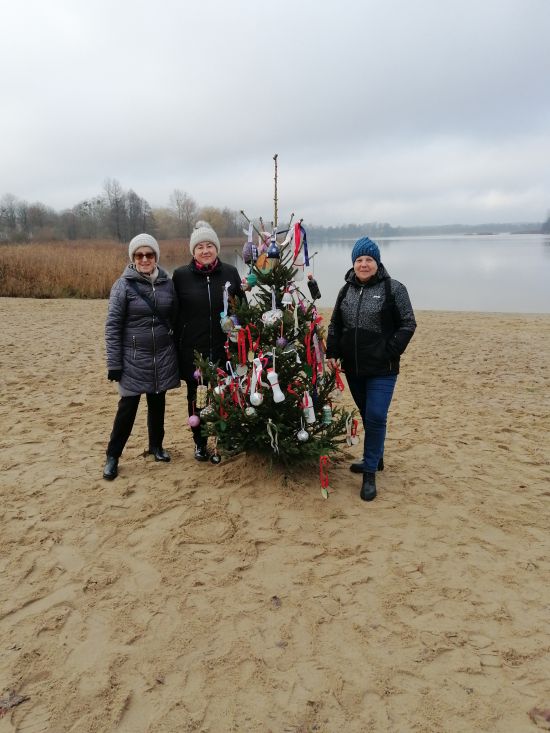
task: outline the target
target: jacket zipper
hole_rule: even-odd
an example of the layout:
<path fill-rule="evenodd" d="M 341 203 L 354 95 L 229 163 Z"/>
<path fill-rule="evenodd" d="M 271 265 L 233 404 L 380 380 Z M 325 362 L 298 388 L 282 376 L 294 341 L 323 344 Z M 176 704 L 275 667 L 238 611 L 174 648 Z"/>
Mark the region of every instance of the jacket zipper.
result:
<path fill-rule="evenodd" d="M 135 362 L 136 356 L 136 352 L 137 348 L 136 341 L 136 337 L 134 336 L 132 336 L 133 348 L 133 359 Z"/>
<path fill-rule="evenodd" d="M 213 328 L 212 317 L 212 307 L 210 285 L 210 277 L 211 276 L 207 275 L 207 285 L 209 305 L 209 320 L 210 324 L 209 331 L 209 354 L 210 362 L 213 362 L 213 343 L 212 332 Z"/>
<path fill-rule="evenodd" d="M 156 351 L 155 332 L 154 328 L 155 324 L 155 316 L 156 315 L 152 314 L 152 325 L 151 329 L 152 331 L 153 353 L 154 380 L 155 384 L 155 392 L 158 393 L 159 392 L 158 385 L 158 379 L 156 357 Z M 151 284 L 152 291 L 155 308 L 157 308 L 156 295 L 154 284 Z"/>
<path fill-rule="evenodd" d="M 357 345 L 357 337 L 358 331 L 359 315 L 360 307 L 364 291 L 364 286 L 362 286 L 361 289 L 356 312 L 356 317 L 355 324 L 356 322 L 355 331 L 355 359 L 356 373 L 358 376 L 359 372 L 358 354 Z"/>

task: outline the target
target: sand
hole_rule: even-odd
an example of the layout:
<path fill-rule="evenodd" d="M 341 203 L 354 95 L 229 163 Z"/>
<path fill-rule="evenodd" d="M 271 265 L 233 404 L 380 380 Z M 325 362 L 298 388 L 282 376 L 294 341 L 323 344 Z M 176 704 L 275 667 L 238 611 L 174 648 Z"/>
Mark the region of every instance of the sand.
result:
<path fill-rule="evenodd" d="M 317 470 L 288 475 L 249 455 L 213 465 L 193 461 L 183 388 L 169 393 L 165 445 L 174 459 L 165 465 L 142 456 L 147 440 L 143 405 L 114 483 L 101 479 L 104 452 L 117 401 L 116 387 L 106 380 L 103 338 L 107 301 L 25 300 L 0 298 L 2 379 L 0 461 L 0 699 L 12 691 L 29 698 L 0 716 L 0 733 L 248 731 L 267 733 L 454 732 L 520 733 L 550 728 L 542 712 L 550 708 L 550 399 L 550 316 L 419 312 L 418 330 L 405 356 L 389 420 L 385 472 L 378 474 L 379 497 L 370 504 L 359 501 L 359 480 L 347 467 L 361 453 L 358 445 L 330 467 L 330 498 L 322 499 Z"/>

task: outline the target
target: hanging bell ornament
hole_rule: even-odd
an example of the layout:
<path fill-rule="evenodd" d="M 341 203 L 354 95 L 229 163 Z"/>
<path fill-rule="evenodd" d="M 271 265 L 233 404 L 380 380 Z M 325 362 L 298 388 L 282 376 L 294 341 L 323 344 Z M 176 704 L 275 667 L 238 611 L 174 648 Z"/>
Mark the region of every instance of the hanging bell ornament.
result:
<path fill-rule="evenodd" d="M 291 294 L 289 290 L 287 289 L 286 288 L 283 294 L 281 302 L 286 307 L 293 305 L 293 299 Z"/>
<path fill-rule="evenodd" d="M 298 431 L 296 438 L 297 437 L 298 441 L 302 442 L 306 442 L 309 438 L 309 433 L 303 428 Z"/>

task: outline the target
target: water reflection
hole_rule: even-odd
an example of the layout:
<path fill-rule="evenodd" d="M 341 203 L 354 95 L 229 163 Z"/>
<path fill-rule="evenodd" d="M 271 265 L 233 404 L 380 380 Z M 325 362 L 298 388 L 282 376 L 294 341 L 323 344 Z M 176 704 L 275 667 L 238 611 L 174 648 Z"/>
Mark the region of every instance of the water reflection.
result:
<path fill-rule="evenodd" d="M 381 250 L 382 260 L 392 277 L 403 282 L 407 287 L 415 308 L 434 310 L 458 310 L 491 312 L 550 313 L 550 235 L 467 235 L 444 237 L 408 237 L 377 240 Z M 332 242 L 310 242 L 310 251 L 318 251 L 311 268 L 322 292 L 321 307 L 332 307 L 347 270 L 351 267 L 351 251 L 355 240 Z M 235 257 L 233 262 L 244 275 L 246 269 L 239 257 Z"/>

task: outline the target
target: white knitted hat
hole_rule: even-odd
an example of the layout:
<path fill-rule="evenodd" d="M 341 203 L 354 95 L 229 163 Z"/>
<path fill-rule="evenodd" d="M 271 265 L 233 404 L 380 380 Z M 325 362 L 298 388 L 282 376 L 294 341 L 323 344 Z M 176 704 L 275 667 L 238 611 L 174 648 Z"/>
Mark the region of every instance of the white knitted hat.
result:
<path fill-rule="evenodd" d="M 218 255 L 220 251 L 220 242 L 216 233 L 208 222 L 200 220 L 196 222 L 195 226 L 190 238 L 189 248 L 192 256 L 193 255 L 195 246 L 202 242 L 209 242 L 215 245 Z"/>
<path fill-rule="evenodd" d="M 133 261 L 133 257 L 136 250 L 140 247 L 145 246 L 151 248 L 156 255 L 157 264 L 160 258 L 160 250 L 159 245 L 156 239 L 150 235 L 145 233 L 142 233 L 137 235 L 130 241 L 128 251 L 130 260 Z"/>

